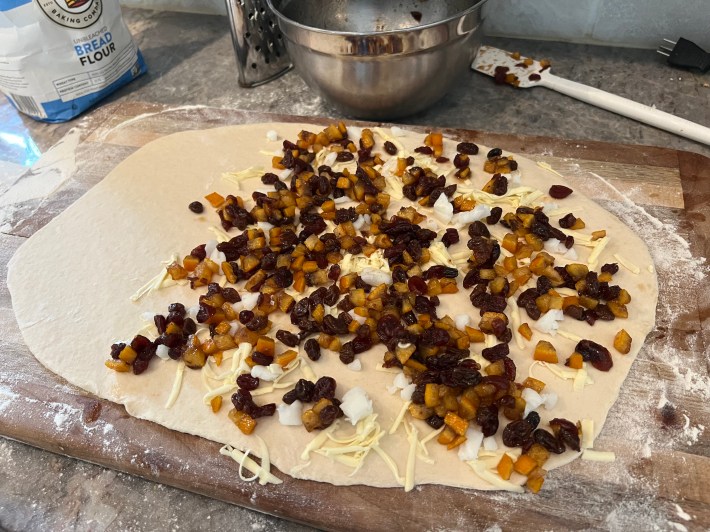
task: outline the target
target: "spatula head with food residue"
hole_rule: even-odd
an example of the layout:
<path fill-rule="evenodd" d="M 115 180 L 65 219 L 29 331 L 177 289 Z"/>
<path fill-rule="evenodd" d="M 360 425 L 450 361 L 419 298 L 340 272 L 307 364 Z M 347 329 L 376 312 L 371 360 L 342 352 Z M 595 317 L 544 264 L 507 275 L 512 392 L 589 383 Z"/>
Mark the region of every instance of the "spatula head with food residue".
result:
<path fill-rule="evenodd" d="M 516 52 L 511 52 L 488 46 L 481 46 L 472 66 L 473 69 L 495 78 L 496 83 L 503 84 L 509 84 L 521 88 L 528 88 L 540 83 L 542 77 L 549 73 L 550 62 L 545 60 L 539 61 L 523 56 Z"/>
<path fill-rule="evenodd" d="M 510 85 L 520 88 L 542 86 L 604 109 L 705 144 L 710 145 L 710 128 L 673 115 L 652 107 L 588 86 L 550 74 L 550 61 L 538 61 L 490 46 L 481 46 L 472 66 L 474 70 L 493 77 L 497 83 Z"/>

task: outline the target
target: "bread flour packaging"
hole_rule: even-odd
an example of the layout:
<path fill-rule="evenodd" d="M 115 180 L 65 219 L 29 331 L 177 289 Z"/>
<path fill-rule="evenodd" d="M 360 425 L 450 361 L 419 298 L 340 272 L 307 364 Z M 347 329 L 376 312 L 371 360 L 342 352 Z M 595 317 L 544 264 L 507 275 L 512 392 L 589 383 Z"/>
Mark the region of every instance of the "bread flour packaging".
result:
<path fill-rule="evenodd" d="M 146 72 L 146 65 L 140 52 L 122 18 L 118 0 L 0 0 L 0 90 L 18 110 L 38 120 L 49 122 L 64 122 L 76 116 L 110 93 Z"/>

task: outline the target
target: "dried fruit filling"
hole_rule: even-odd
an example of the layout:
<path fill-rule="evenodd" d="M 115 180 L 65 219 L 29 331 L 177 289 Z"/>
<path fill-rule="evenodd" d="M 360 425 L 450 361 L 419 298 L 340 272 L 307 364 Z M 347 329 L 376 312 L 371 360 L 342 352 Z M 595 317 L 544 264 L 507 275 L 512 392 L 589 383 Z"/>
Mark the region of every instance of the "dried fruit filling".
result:
<path fill-rule="evenodd" d="M 460 228 L 446 226 L 439 234 L 423 223 L 428 218 L 417 209 L 448 203 L 455 214 L 473 211 L 477 201 L 456 191 L 459 183 L 475 172 L 493 174 L 480 193 L 503 197 L 510 191 L 509 177 L 519 166 L 498 147 L 487 152 L 481 169 L 470 168 L 480 148 L 471 142 L 458 143 L 455 153 L 445 154 L 441 133 L 428 134 L 414 156 L 398 157 L 398 147 L 388 139 L 378 153 L 372 131 L 364 128 L 360 139 L 351 139 L 343 122 L 314 133 L 303 130 L 295 141 L 283 141 L 283 155 L 272 158 L 273 172 L 264 173 L 260 181 L 274 191 L 253 193 L 250 198 L 213 193 L 206 196 L 225 231 L 237 231 L 209 254 L 204 243 L 166 268 L 170 278 L 207 292 L 200 296 L 196 313 L 190 315 L 182 303 L 171 304 L 166 315 L 155 315 L 156 339 L 138 335 L 129 343 L 113 344 L 107 366 L 117 371 L 142 374 L 156 355 L 165 354 L 192 369 L 203 368 L 211 356 L 219 366 L 224 353 L 246 343 L 253 347 L 246 361 L 247 367 L 279 365 L 286 369 L 301 351 L 313 363 L 336 352 L 343 364 L 353 364 L 359 355 L 378 345 L 384 346 L 383 366 L 401 369 L 415 386 L 407 413 L 441 431 L 437 441 L 452 450 L 466 441 L 468 427 L 477 427 L 486 438 L 501 431 L 504 445 L 521 448 L 524 459 L 513 466 L 524 471 L 528 459 L 537 465 L 526 473 L 538 490 L 548 454 L 579 449 L 579 427 L 566 419 L 554 419 L 547 431 L 536 412 L 526 413 L 524 394 L 531 381 L 516 382 L 516 364 L 510 356 L 509 344 L 517 332 L 528 341 L 532 335 L 528 322 L 513 331 L 507 306 L 519 307 L 533 323 L 553 311 L 592 325 L 597 321 L 627 318 L 628 291 L 612 283 L 619 266 L 606 263 L 598 273 L 577 262 L 560 267 L 545 249 L 546 241 L 555 241 L 571 249 L 575 238 L 551 224 L 542 207 L 520 206 L 507 212 L 495 205 L 482 217 Z M 301 416 L 307 431 L 325 429 L 342 415 L 334 378 L 324 377 L 314 383 L 302 378 L 282 399 L 287 406 L 298 400 L 308 407 Z M 229 417 L 246 435 L 254 431 L 259 417 L 275 415 L 275 403 L 257 404 L 251 394 L 263 383 L 252 373 L 238 374 Z M 566 361 L 570 368 L 587 362 L 602 372 L 614 366 L 609 350 L 584 338 Z M 441 299 L 462 289 L 470 290 L 472 327 L 439 312 Z M 461 234 L 469 236 L 466 267 L 437 263 L 435 254 L 458 243 Z M 391 158 L 407 205 L 389 213 L 392 196 L 381 168 Z M 550 342 L 528 346 L 531 358 L 557 364 L 557 351 Z M 437 161 L 453 161 L 452 183 L 422 163 L 424 156 Z M 360 257 L 370 261 L 379 256 L 382 267 L 355 269 L 345 265 Z M 563 229 L 578 230 L 582 222 L 570 212 L 558 222 Z M 293 330 L 274 329 L 273 315 L 288 314 Z M 548 195 L 563 201 L 573 190 L 553 184 Z M 627 351 L 631 341 L 625 335 L 614 344 Z M 506 232 L 502 240 L 490 235 L 494 225 Z M 487 334 L 495 338 L 495 345 L 481 346 Z M 189 210 L 200 213 L 203 205 L 193 201 Z M 483 369 L 471 354 L 482 356 Z M 331 165 L 322 163 L 332 152 Z M 355 204 L 340 209 L 341 201 Z M 198 334 L 198 329 L 210 331 L 208 336 Z"/>

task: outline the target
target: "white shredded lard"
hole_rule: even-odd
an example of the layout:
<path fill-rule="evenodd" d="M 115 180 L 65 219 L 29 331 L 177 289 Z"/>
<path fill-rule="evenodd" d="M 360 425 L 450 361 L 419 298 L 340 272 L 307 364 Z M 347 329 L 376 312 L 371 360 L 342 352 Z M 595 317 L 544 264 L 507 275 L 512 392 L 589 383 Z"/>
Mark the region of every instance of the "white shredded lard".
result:
<path fill-rule="evenodd" d="M 350 363 L 346 365 L 347 368 L 352 371 L 361 371 L 362 369 L 362 364 L 360 360 L 361 359 L 355 359 Z"/>
<path fill-rule="evenodd" d="M 445 194 L 442 193 L 435 202 L 433 206 L 434 211 L 434 215 L 442 222 L 446 224 L 450 223 L 452 219 L 453 215 L 453 205 L 449 201 Z"/>
<path fill-rule="evenodd" d="M 533 328 L 541 332 L 555 336 L 559 327 L 559 322 L 564 321 L 564 315 L 562 310 L 556 309 L 550 309 L 538 320 L 532 322 Z"/>
<path fill-rule="evenodd" d="M 455 316 L 454 320 L 456 328 L 463 331 L 466 326 L 470 325 L 471 319 L 470 315 L 466 314 L 460 314 Z"/>
<path fill-rule="evenodd" d="M 404 400 L 406 401 L 410 401 L 413 394 L 416 388 L 416 384 L 409 384 L 402 389 L 400 393 L 400 397 Z"/>
<path fill-rule="evenodd" d="M 451 219 L 451 224 L 457 226 L 463 226 L 487 217 L 491 214 L 491 206 L 479 204 L 469 211 L 465 211 L 454 214 Z"/>
<path fill-rule="evenodd" d="M 534 410 L 543 404 L 544 400 L 536 391 L 531 388 L 524 388 L 521 394 L 521 396 L 526 402 L 525 410 L 523 416 L 523 417 L 527 416 L 530 412 Z"/>
<path fill-rule="evenodd" d="M 283 369 L 280 365 L 276 364 L 272 364 L 268 366 L 256 365 L 251 368 L 251 376 L 259 378 L 261 380 L 271 382 L 275 380 L 283 374 Z"/>
<path fill-rule="evenodd" d="M 280 424 L 288 426 L 298 426 L 302 425 L 302 403 L 298 400 L 296 400 L 290 405 L 283 403 L 277 406 L 278 419 Z"/>
<path fill-rule="evenodd" d="M 257 304 L 259 296 L 259 293 L 245 292 L 241 294 L 241 301 L 243 309 L 248 310 L 252 310 Z"/>
<path fill-rule="evenodd" d="M 167 360 L 170 358 L 169 355 L 169 349 L 166 345 L 162 344 L 159 344 L 156 348 L 156 355 L 163 360 Z"/>
<path fill-rule="evenodd" d="M 372 401 L 368 396 L 366 391 L 360 387 L 354 387 L 344 394 L 342 400 L 340 407 L 347 419 L 352 425 L 356 425 L 359 420 L 365 418 L 373 413 L 373 406 Z"/>
<path fill-rule="evenodd" d="M 459 446 L 458 457 L 462 461 L 467 462 L 472 460 L 476 460 L 484 437 L 482 431 L 477 427 L 469 427 L 466 432 L 466 440 L 463 444 Z"/>
<path fill-rule="evenodd" d="M 371 267 L 365 267 L 360 274 L 363 281 L 370 285 L 375 286 L 382 284 L 392 284 L 392 276 L 391 272 L 385 271 Z"/>
<path fill-rule="evenodd" d="M 277 141 L 278 139 L 278 133 L 274 130 L 270 130 L 266 132 L 266 136 L 267 140 L 272 141 Z"/>

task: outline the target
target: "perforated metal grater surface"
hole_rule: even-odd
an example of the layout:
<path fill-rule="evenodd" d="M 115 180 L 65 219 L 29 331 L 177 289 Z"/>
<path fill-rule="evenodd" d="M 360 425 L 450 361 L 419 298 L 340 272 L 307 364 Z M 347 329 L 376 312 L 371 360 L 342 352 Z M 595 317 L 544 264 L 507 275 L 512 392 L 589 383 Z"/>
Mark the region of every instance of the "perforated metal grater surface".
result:
<path fill-rule="evenodd" d="M 235 51 L 239 76 L 239 84 L 244 87 L 253 87 L 269 81 L 288 71 L 292 66 L 283 42 L 283 38 L 277 23 L 275 16 L 266 3 L 259 0 L 226 0 L 227 9 L 229 14 L 233 44 Z"/>

